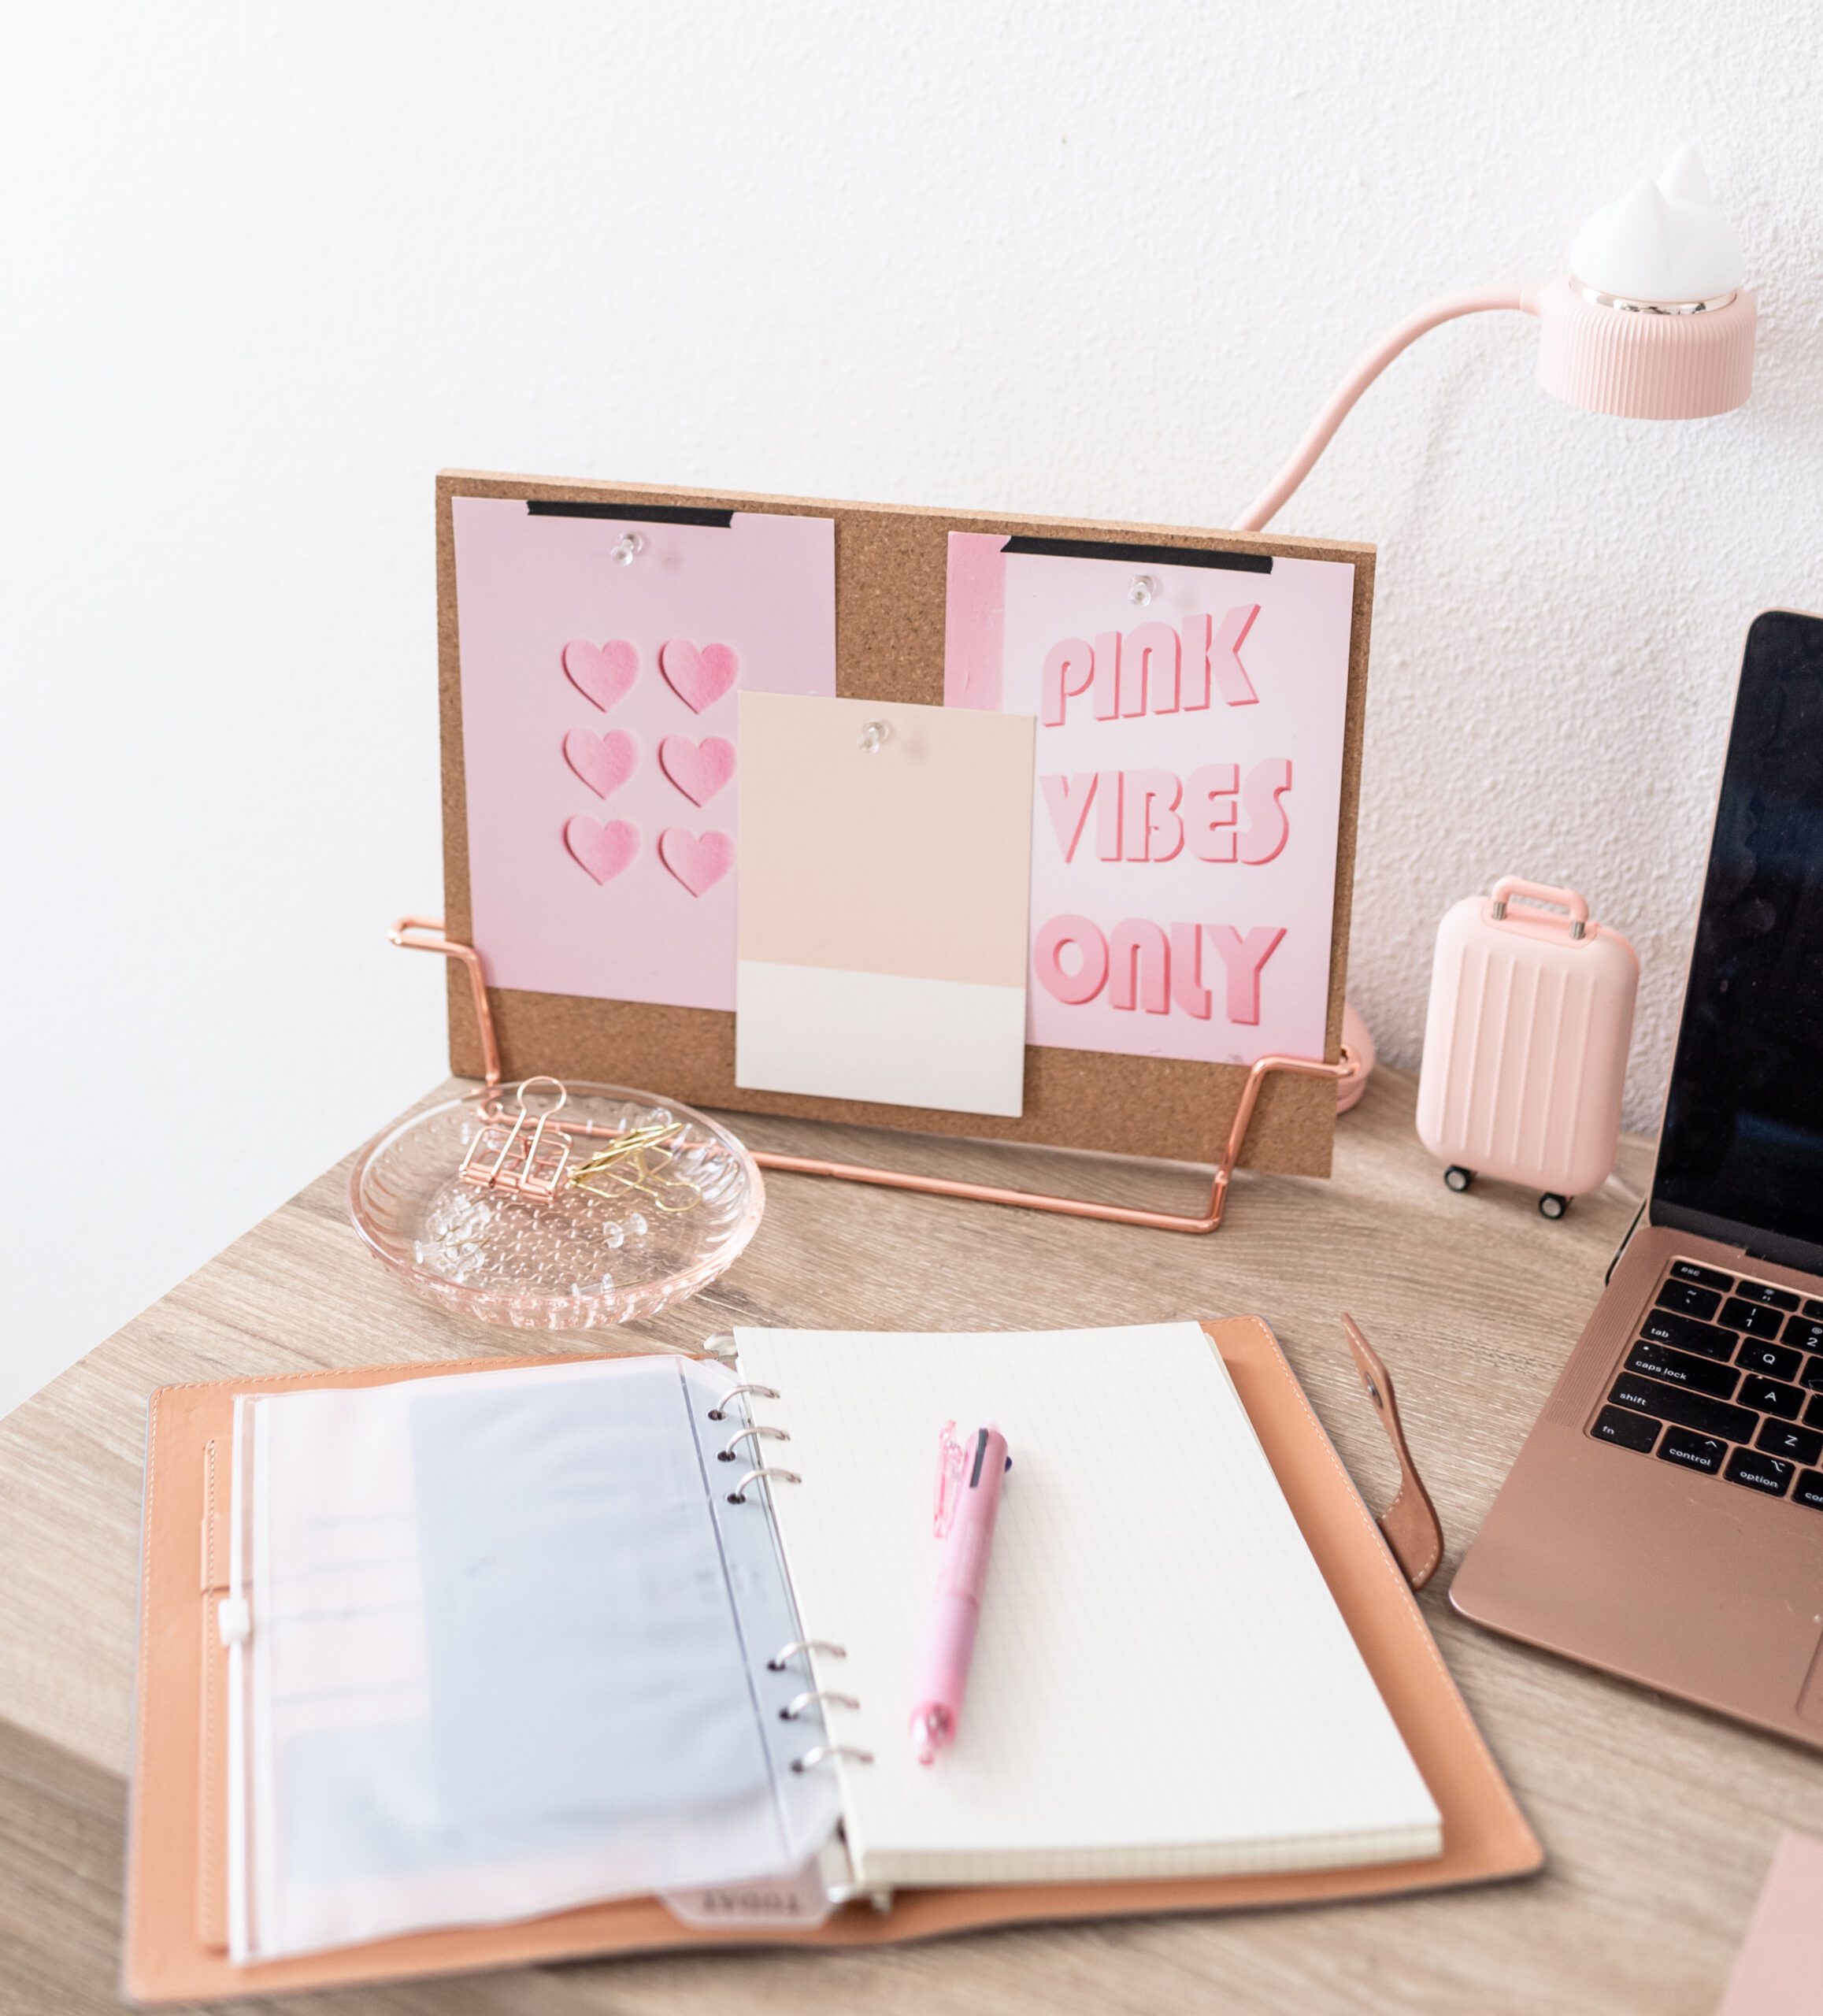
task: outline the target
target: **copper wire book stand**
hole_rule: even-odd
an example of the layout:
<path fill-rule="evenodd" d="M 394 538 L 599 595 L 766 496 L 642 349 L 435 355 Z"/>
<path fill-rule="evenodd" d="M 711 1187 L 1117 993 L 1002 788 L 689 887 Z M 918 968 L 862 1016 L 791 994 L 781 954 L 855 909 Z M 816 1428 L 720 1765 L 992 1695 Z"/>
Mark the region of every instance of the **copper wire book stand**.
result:
<path fill-rule="evenodd" d="M 1221 1159 L 1215 1168 L 1206 1210 L 1200 1216 L 1143 1209 L 770 1151 L 750 1150 L 753 1162 L 764 1169 L 1183 1233 L 1209 1234 L 1221 1225 L 1233 1173 L 1240 1158 L 1265 1078 L 1276 1072 L 1342 1081 L 1352 1077 L 1358 1067 L 1345 1045 L 1336 1064 L 1281 1055 L 1263 1055 L 1251 1066 Z M 398 921 L 389 934 L 391 943 L 402 948 L 432 951 L 460 962 L 467 971 L 483 1053 L 485 1088 L 491 1091 L 502 1084 L 501 1061 L 480 954 L 475 947 L 447 937 L 443 921 L 409 916 Z"/>

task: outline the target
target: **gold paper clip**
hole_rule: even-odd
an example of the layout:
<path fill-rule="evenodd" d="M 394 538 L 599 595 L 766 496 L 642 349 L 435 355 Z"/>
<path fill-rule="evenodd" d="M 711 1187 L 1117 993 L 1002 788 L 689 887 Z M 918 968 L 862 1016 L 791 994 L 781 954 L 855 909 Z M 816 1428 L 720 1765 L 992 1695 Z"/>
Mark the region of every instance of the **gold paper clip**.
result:
<path fill-rule="evenodd" d="M 601 1172 L 622 1160 L 653 1148 L 683 1132 L 683 1122 L 670 1121 L 628 1128 L 612 1137 L 610 1145 L 591 1155 L 572 1174 L 571 1181 L 580 1183 L 584 1177 Z"/>
<path fill-rule="evenodd" d="M 676 1148 L 665 1145 L 684 1131 L 681 1121 L 628 1129 L 609 1147 L 591 1157 L 572 1173 L 570 1181 L 590 1194 L 610 1199 L 628 1193 L 643 1195 L 660 1211 L 676 1214 L 693 1209 L 701 1200 L 700 1188 L 686 1178 L 665 1175 L 677 1156 Z"/>
<path fill-rule="evenodd" d="M 567 1100 L 567 1089 L 555 1078 L 540 1075 L 524 1080 L 517 1089 L 517 1116 L 511 1118 L 496 1107 L 484 1117 L 484 1124 L 464 1158 L 459 1173 L 461 1180 L 477 1188 L 504 1189 L 543 1200 L 554 1196 L 569 1165 L 572 1150 L 566 1134 L 550 1123 Z M 553 1102 L 535 1115 L 526 1105 L 526 1093 L 535 1084 L 552 1087 L 558 1095 Z"/>

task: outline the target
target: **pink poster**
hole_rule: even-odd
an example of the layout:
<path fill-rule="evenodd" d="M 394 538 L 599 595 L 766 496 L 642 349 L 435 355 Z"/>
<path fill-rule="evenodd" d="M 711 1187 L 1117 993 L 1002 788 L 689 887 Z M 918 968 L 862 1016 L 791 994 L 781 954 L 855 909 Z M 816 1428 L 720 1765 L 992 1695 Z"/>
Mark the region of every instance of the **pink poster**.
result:
<path fill-rule="evenodd" d="M 1351 563 L 1210 553 L 1188 565 L 1181 550 L 954 532 L 949 537 L 946 703 L 1030 714 L 1036 719 L 1028 1040 L 1047 1047 L 1240 1064 L 1269 1053 L 1321 1057 L 1327 1013 L 1354 583 Z"/>
<path fill-rule="evenodd" d="M 735 858 L 739 782 L 736 695 L 742 691 L 832 697 L 835 691 L 834 536 L 829 519 L 733 511 L 601 517 L 596 507 L 458 496 L 453 503 L 472 930 L 491 984 L 519 990 L 728 1010 L 735 1006 Z"/>

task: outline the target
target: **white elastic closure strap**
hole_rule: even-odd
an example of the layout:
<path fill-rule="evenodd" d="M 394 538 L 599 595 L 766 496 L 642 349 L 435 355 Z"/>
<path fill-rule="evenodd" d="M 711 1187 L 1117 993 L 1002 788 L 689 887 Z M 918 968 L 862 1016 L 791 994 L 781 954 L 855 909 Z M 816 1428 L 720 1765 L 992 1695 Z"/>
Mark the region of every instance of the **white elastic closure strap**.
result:
<path fill-rule="evenodd" d="M 247 1643 L 251 1635 L 251 1614 L 250 1600 L 243 1597 L 224 1598 L 218 1605 L 217 1621 L 220 1641 L 224 1647 Z"/>

